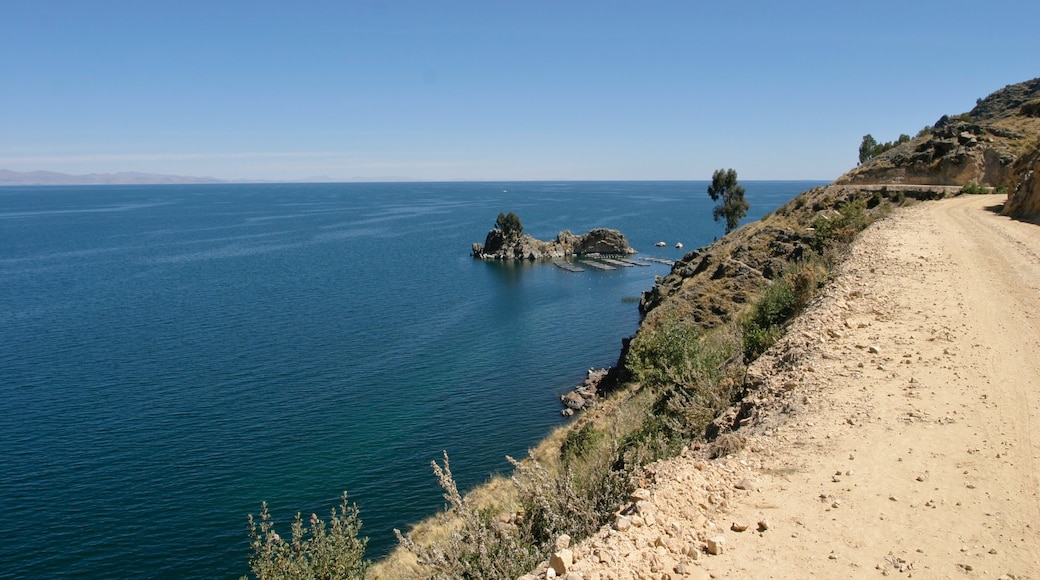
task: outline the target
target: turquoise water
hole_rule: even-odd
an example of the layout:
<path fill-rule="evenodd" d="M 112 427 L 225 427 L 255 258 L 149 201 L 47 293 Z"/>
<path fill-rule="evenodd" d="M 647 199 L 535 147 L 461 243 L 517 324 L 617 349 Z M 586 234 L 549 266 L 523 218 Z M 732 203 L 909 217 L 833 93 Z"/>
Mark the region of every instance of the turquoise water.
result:
<path fill-rule="evenodd" d="M 500 211 L 515 211 L 535 237 L 551 238 L 561 229 L 619 228 L 642 256 L 676 259 L 678 240 L 689 250 L 722 234 L 713 221 L 705 182 L 458 183 L 39 187 L 0 187 L 0 517 L 6 533 L 0 548 L 0 577 L 235 578 L 247 571 L 246 516 L 267 499 L 284 533 L 294 512 L 327 514 L 345 489 L 359 505 L 372 557 L 394 546 L 392 533 L 444 506 L 428 464 L 447 449 L 460 485 L 469 487 L 508 467 L 504 455 L 520 456 L 561 421 L 557 395 L 582 379 L 586 368 L 614 364 L 622 342 L 639 324 L 635 298 L 669 270 L 664 265 L 572 274 L 546 264 L 487 264 L 468 257 L 471 242 L 482 241 Z M 753 219 L 818 182 L 746 182 Z"/>

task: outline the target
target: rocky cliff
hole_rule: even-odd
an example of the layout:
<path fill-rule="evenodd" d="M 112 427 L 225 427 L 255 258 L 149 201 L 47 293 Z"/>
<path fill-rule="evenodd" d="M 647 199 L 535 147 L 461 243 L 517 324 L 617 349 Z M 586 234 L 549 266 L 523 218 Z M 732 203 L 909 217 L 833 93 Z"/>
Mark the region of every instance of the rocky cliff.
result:
<path fill-rule="evenodd" d="M 1025 155 L 1016 162 L 1014 174 L 1016 178 L 1016 184 L 1009 197 L 1002 213 L 1020 219 L 1040 223 L 1040 144 L 1029 153 Z"/>
<path fill-rule="evenodd" d="M 916 137 L 881 154 L 840 177 L 835 183 L 846 185 L 871 184 L 899 184 L 964 185 L 970 183 L 1011 188 L 1017 181 L 1018 171 L 1014 163 L 1035 146 L 1040 127 L 1036 104 L 1040 102 L 1040 78 L 1008 86 L 979 101 L 970 112 L 954 116 L 944 115 L 932 126 L 923 131 Z"/>
<path fill-rule="evenodd" d="M 627 255 L 638 253 L 629 244 L 624 235 L 616 229 L 596 228 L 582 235 L 576 235 L 567 230 L 558 234 L 555 240 L 543 241 L 526 234 L 511 237 L 498 228 L 489 231 L 483 244 L 474 243 L 472 247 L 472 255 L 477 258 L 488 260 L 532 260 L 594 254 Z"/>

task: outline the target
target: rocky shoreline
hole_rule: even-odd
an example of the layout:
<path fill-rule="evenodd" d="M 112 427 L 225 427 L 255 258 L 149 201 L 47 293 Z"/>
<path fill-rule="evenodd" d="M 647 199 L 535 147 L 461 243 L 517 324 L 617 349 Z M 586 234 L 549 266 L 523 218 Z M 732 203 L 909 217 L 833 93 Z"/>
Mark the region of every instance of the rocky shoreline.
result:
<path fill-rule="evenodd" d="M 561 411 L 561 415 L 568 417 L 574 416 L 576 412 L 593 408 L 597 402 L 597 398 L 602 390 L 601 385 L 611 371 L 611 367 L 600 369 L 590 368 L 583 382 L 559 398 L 564 407 Z"/>

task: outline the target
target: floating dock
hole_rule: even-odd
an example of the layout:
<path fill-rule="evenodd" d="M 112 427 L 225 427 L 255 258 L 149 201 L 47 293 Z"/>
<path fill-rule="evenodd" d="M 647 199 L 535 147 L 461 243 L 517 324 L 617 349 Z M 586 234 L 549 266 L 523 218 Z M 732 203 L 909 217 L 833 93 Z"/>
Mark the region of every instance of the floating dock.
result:
<path fill-rule="evenodd" d="M 584 261 L 583 264 L 595 269 L 602 270 L 615 270 L 617 267 L 602 262 L 594 261 Z"/>
<path fill-rule="evenodd" d="M 617 260 L 631 266 L 649 267 L 649 264 L 628 258 L 618 258 Z"/>
<path fill-rule="evenodd" d="M 650 262 L 658 263 L 667 265 L 671 266 L 675 264 L 673 260 L 669 260 L 657 258 L 647 257 L 643 257 L 640 259 Z"/>
<path fill-rule="evenodd" d="M 627 262 L 619 259 L 603 258 L 599 258 L 599 260 L 607 264 L 619 267 L 631 267 L 634 265 Z"/>
<path fill-rule="evenodd" d="M 554 261 L 553 264 L 558 267 L 567 271 L 572 272 L 584 272 L 584 269 L 572 263 L 563 261 Z"/>

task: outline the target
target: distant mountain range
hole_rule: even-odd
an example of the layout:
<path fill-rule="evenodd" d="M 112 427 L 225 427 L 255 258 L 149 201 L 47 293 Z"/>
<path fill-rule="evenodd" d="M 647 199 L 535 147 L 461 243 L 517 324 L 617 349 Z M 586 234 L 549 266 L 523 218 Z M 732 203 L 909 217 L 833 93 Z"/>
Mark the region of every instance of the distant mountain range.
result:
<path fill-rule="evenodd" d="M 0 169 L 0 186 L 33 185 L 122 185 L 171 184 L 247 183 L 335 183 L 358 182 L 406 182 L 417 181 L 412 177 L 401 176 L 338 178 L 324 175 L 288 180 L 253 179 L 249 178 L 235 179 L 219 179 L 211 177 L 201 177 L 157 174 L 136 172 L 94 173 L 78 175 L 47 171 L 33 171 L 23 172 Z"/>
<path fill-rule="evenodd" d="M 210 177 L 197 177 L 142 173 L 138 172 L 94 173 L 82 175 L 75 175 L 56 172 L 42 171 L 18 172 L 0 168 L 0 185 L 100 185 L 123 184 L 180 184 L 221 183 L 226 181 Z"/>

